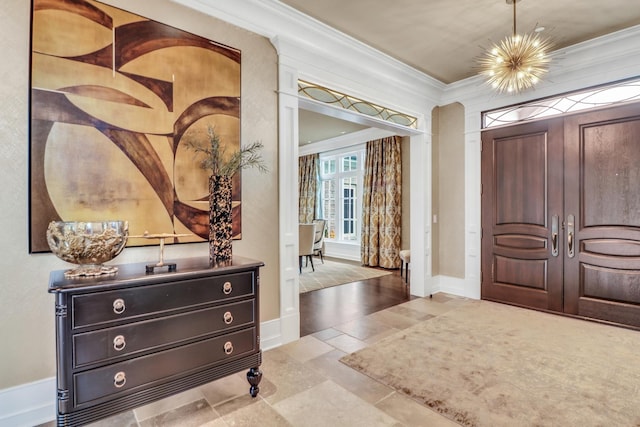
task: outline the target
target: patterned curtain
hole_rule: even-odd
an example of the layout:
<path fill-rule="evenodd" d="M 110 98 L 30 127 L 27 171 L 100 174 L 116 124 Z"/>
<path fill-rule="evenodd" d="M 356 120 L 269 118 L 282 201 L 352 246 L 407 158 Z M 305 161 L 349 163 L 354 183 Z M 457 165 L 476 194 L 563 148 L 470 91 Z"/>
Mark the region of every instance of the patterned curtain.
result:
<path fill-rule="evenodd" d="M 319 172 L 319 153 L 299 157 L 298 187 L 299 193 L 299 223 L 311 223 L 316 216 L 317 187 Z"/>
<path fill-rule="evenodd" d="M 398 268 L 402 265 L 399 256 L 401 240 L 401 137 L 394 136 L 367 142 L 366 147 L 363 206 L 363 217 L 361 251 L 361 261 L 363 265 L 387 268 Z"/>

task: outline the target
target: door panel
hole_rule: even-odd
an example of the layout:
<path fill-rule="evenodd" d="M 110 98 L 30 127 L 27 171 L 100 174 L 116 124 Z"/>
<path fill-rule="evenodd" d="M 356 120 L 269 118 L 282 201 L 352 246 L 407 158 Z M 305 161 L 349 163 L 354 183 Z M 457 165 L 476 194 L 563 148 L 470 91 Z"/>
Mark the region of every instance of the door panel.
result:
<path fill-rule="evenodd" d="M 553 242 L 560 246 L 562 238 L 552 239 L 552 225 L 554 215 L 561 223 L 562 197 L 562 121 L 551 120 L 483 132 L 482 138 L 482 298 L 551 310 L 562 310 L 562 257 L 553 255 Z"/>
<path fill-rule="evenodd" d="M 574 214 L 576 255 L 572 258 L 565 255 L 565 282 L 564 286 L 565 312 L 640 327 L 640 104 L 566 117 L 565 122 L 565 215 Z"/>
<path fill-rule="evenodd" d="M 546 226 L 546 168 L 547 142 L 546 133 L 541 132 L 504 137 L 494 139 L 492 146 L 493 154 L 495 158 L 494 168 L 495 180 L 493 184 L 495 191 L 495 212 L 497 225 L 520 224 L 536 225 L 542 227 Z"/>

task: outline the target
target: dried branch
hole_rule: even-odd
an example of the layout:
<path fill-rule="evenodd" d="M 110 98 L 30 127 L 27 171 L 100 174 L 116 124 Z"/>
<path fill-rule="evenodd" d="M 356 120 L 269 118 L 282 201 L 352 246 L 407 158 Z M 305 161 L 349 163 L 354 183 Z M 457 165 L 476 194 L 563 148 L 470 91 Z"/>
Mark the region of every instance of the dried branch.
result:
<path fill-rule="evenodd" d="M 221 145 L 220 137 L 215 131 L 214 126 L 208 125 L 208 146 L 203 146 L 201 141 L 190 139 L 186 142 L 186 147 L 192 149 L 197 153 L 203 153 L 207 156 L 199 163 L 202 169 L 210 170 L 212 176 L 233 176 L 238 171 L 242 169 L 255 167 L 262 173 L 267 172 L 268 170 L 261 156 L 260 152 L 264 146 L 260 141 L 254 142 L 247 146 L 243 146 L 226 160 L 226 154 L 225 147 Z"/>

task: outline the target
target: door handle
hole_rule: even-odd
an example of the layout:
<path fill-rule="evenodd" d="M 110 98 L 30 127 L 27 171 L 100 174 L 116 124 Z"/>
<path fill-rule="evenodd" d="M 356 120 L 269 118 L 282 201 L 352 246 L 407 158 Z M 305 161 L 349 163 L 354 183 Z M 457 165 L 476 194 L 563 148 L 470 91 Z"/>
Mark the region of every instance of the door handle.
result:
<path fill-rule="evenodd" d="M 567 254 L 569 258 L 574 258 L 574 235 L 575 219 L 574 215 L 570 214 L 567 218 Z"/>
<path fill-rule="evenodd" d="M 557 257 L 558 255 L 558 233 L 559 219 L 558 215 L 553 215 L 552 217 L 551 234 L 552 232 L 551 242 L 552 250 L 551 252 L 552 256 Z"/>

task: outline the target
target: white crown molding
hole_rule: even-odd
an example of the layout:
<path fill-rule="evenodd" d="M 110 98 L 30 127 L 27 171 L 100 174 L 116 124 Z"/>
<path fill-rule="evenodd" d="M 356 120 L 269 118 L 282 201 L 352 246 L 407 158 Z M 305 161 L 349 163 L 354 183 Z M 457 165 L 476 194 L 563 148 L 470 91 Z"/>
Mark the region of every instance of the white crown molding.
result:
<path fill-rule="evenodd" d="M 347 90 L 349 94 L 362 97 L 373 103 L 379 100 L 366 97 L 371 81 L 378 87 L 381 80 L 387 83 L 387 88 L 379 89 L 397 95 L 399 91 L 407 94 L 403 97 L 415 99 L 417 94 L 423 99 L 420 111 L 431 105 L 435 105 L 445 84 L 367 45 L 276 0 L 171 0 L 175 2 L 269 38 L 282 57 L 306 65 L 298 68 L 317 70 L 306 77 L 312 77 L 318 85 L 332 81 L 335 90 Z M 353 80 L 345 83 L 343 87 L 335 87 L 335 75 L 354 75 L 353 70 L 362 77 L 362 81 Z M 336 66 L 351 71 L 351 73 L 335 72 Z M 381 99 L 390 98 L 382 95 Z"/>
<path fill-rule="evenodd" d="M 618 56 L 625 53 L 632 54 L 638 54 L 638 48 L 637 41 L 640 37 L 640 25 L 636 25 L 625 29 L 570 46 L 554 52 L 552 56 L 560 56 L 569 53 L 576 56 L 584 52 L 587 53 L 588 58 L 581 57 L 582 61 L 593 62 L 594 57 L 591 55 L 598 54 L 596 59 L 601 59 Z M 636 40 L 636 44 L 630 43 L 631 40 Z"/>
<path fill-rule="evenodd" d="M 262 20 L 253 15 L 263 4 L 250 0 L 236 1 L 238 0 L 169 0 L 175 3 L 180 4 L 208 15 L 213 16 L 234 25 L 269 38 L 275 35 L 273 28 L 278 28 L 264 25 Z M 271 21 L 267 18 L 264 22 L 268 24 Z"/>
<path fill-rule="evenodd" d="M 443 92 L 440 102 L 444 105 L 458 101 L 466 104 L 483 103 L 485 110 L 541 98 L 640 75 L 640 48 L 640 25 L 583 42 L 553 52 L 551 66 L 548 74 L 534 90 L 526 91 L 518 95 L 498 94 L 478 75 L 447 85 Z"/>

